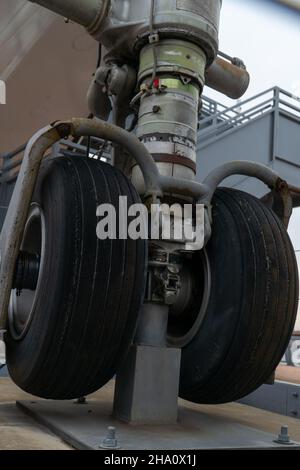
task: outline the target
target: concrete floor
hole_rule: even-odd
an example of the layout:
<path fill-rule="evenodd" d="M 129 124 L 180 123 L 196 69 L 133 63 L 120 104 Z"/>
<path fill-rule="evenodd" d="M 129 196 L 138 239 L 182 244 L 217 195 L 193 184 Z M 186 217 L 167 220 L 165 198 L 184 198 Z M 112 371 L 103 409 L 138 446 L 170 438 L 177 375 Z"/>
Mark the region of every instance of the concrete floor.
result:
<path fill-rule="evenodd" d="M 33 400 L 33 397 L 23 392 L 14 385 L 9 378 L 0 378 L 0 450 L 70 450 L 72 449 L 51 433 L 44 427 L 39 425 L 15 406 L 15 400 Z M 197 405 L 189 404 L 190 409 L 204 412 L 208 416 L 215 416 L 228 419 L 230 421 L 235 420 L 237 423 L 262 430 L 277 435 L 281 425 L 288 425 L 292 439 L 300 442 L 300 420 L 290 418 L 238 404 L 232 403 L 233 404 L 215 406 Z M 111 397 L 113 390 L 113 382 L 100 392 L 98 392 L 88 399 L 93 401 L 104 394 Z"/>
<path fill-rule="evenodd" d="M 0 450 L 71 450 L 71 448 L 50 432 L 45 428 L 39 425 L 32 419 L 16 408 L 15 401 L 19 399 L 29 400 L 33 398 L 19 389 L 7 378 L 0 378 Z"/>

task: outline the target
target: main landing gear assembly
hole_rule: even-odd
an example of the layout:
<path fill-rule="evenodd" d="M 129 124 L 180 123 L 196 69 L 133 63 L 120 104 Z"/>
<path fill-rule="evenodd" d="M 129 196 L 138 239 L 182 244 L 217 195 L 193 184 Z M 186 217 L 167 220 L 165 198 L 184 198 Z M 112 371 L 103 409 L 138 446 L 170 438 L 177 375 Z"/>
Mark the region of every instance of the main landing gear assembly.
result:
<path fill-rule="evenodd" d="M 114 411 L 117 417 L 132 422 L 176 422 L 178 396 L 193 403 L 220 404 L 240 399 L 270 380 L 287 347 L 296 318 L 298 295 L 298 274 L 294 251 L 286 231 L 292 206 L 287 183 L 269 168 L 252 162 L 235 161 L 217 168 L 200 183 L 202 173 L 196 175 L 197 122 L 204 83 L 234 98 L 241 97 L 249 85 L 249 76 L 242 61 L 226 62 L 218 56 L 218 33 L 221 1 L 157 0 L 67 0 L 35 0 L 40 4 L 84 26 L 99 42 L 105 53 L 88 92 L 88 100 L 93 117 L 59 121 L 39 131 L 27 145 L 21 169 L 1 234 L 0 297 L 0 325 L 6 344 L 9 373 L 16 384 L 27 392 L 46 399 L 69 400 L 88 395 L 98 390 L 117 375 Z M 103 240 L 96 236 L 98 207 L 102 204 L 112 204 L 118 216 L 120 197 L 126 197 L 130 206 L 143 203 L 147 207 L 172 203 L 200 205 L 204 208 L 201 246 L 193 247 L 185 241 L 123 238 Z M 271 190 L 268 204 L 247 193 L 222 187 L 223 179 L 236 174 L 258 178 Z M 87 155 L 51 157 L 51 147 L 65 138 L 82 139 L 87 145 Z M 87 144 L 92 136 L 113 144 L 112 164 L 90 158 Z M 110 114 L 114 122 L 107 123 Z"/>

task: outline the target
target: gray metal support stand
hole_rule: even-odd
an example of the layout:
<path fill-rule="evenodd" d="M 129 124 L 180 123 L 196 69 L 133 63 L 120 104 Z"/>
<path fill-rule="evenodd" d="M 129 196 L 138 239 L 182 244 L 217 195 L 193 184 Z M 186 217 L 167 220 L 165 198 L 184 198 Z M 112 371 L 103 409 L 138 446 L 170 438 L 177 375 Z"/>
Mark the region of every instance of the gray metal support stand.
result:
<path fill-rule="evenodd" d="M 122 369 L 117 376 L 114 401 L 114 416 L 120 420 L 136 424 L 173 424 L 177 422 L 178 416 L 178 399 L 181 349 L 167 348 L 166 341 L 168 314 L 168 307 L 154 304 L 145 304 L 142 311 L 141 318 L 136 337 L 136 343 L 131 348 Z"/>

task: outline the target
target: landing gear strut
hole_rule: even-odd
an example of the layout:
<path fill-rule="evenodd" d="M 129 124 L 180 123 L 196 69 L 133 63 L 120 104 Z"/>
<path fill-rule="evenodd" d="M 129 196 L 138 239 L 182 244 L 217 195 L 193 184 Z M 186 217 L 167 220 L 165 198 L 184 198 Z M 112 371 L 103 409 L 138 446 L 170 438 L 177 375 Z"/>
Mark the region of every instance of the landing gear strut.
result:
<path fill-rule="evenodd" d="M 298 278 L 295 257 L 286 229 L 291 211 L 291 200 L 286 183 L 268 167 L 247 161 L 227 163 L 217 168 L 201 183 L 196 181 L 197 129 L 201 96 L 205 82 L 238 98 L 248 86 L 249 76 L 241 60 L 223 64 L 217 57 L 221 0 L 202 1 L 178 0 L 85 1 L 35 0 L 40 4 L 81 24 L 106 48 L 107 53 L 95 74 L 89 93 L 89 103 L 95 118 L 57 122 L 37 133 L 28 144 L 0 238 L 0 329 L 5 335 L 8 368 L 13 379 L 24 390 L 44 398 L 67 399 L 82 397 L 100 388 L 117 373 L 116 415 L 130 421 L 176 421 L 177 395 L 196 403 L 222 403 L 238 399 L 258 387 L 271 376 L 287 346 L 297 312 Z M 176 244 L 173 240 L 116 239 L 100 240 L 96 235 L 98 204 L 110 204 L 118 211 L 119 197 L 128 197 L 129 206 L 142 203 L 148 209 L 171 200 L 202 206 L 201 240 L 194 249 L 187 243 Z M 88 146 L 86 155 L 41 160 L 52 145 L 70 136 L 74 138 L 97 137 L 114 144 L 113 166 L 91 159 Z M 273 193 L 273 210 L 252 196 L 238 191 L 217 189 L 225 178 L 236 174 L 255 177 L 267 185 Z M 149 409 L 143 407 L 145 384 Z M 125 130 L 131 112 L 132 118 L 131 132 Z M 111 109 L 114 125 L 106 122 Z"/>

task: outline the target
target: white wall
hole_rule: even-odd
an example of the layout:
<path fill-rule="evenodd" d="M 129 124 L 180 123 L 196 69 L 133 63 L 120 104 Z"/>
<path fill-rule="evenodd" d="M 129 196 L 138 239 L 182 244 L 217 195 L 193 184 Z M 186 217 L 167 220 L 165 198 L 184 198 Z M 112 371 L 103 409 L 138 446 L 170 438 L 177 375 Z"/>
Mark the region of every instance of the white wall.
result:
<path fill-rule="evenodd" d="M 37 130 L 52 122 L 78 116 L 87 116 L 89 113 L 86 101 L 86 93 L 95 70 L 98 56 L 98 43 L 86 33 L 84 29 L 74 24 L 66 24 L 62 18 L 57 17 L 25 54 L 19 54 L 23 57 L 17 64 L 12 60 L 8 60 L 8 65 L 5 69 L 6 61 L 2 62 L 3 58 L 4 45 L 1 41 L 2 37 L 1 26 L 3 27 L 2 12 L 2 0 L 0 0 L 0 78 L 4 78 L 10 72 L 6 81 L 7 94 L 6 105 L 0 105 L 0 153 L 14 149 L 26 142 Z M 18 34 L 13 35 L 13 29 L 10 28 L 11 33 L 9 41 L 12 47 L 18 40 Z M 26 28 L 26 38 L 32 25 L 28 24 Z M 10 51 L 6 57 L 12 59 Z M 44 10 L 39 8 L 40 13 Z"/>
<path fill-rule="evenodd" d="M 54 21 L 55 15 L 46 10 L 24 0 L 1 0 L 0 13 L 0 77 L 6 81 L 30 50 L 45 32 L 52 22 Z"/>

